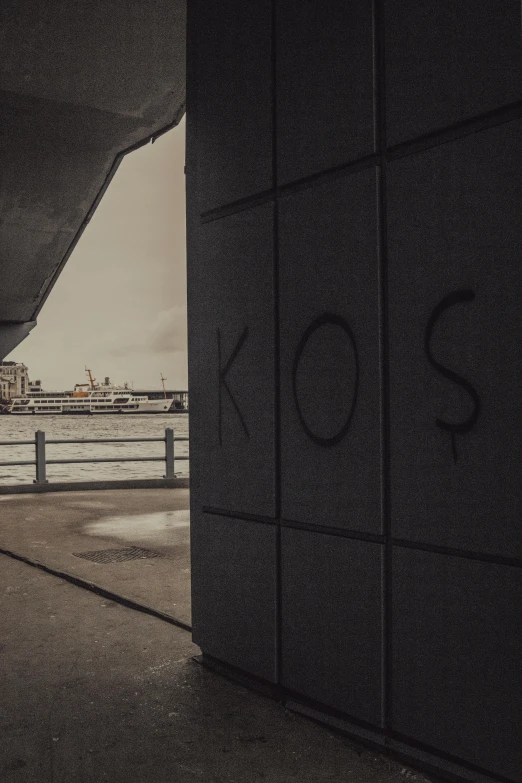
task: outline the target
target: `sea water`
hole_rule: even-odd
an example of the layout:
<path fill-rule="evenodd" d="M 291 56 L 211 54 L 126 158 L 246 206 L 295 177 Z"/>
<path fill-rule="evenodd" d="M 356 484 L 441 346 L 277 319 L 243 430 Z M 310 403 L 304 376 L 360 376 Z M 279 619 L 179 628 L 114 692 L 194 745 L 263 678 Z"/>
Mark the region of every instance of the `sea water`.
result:
<path fill-rule="evenodd" d="M 75 439 L 164 437 L 166 428 L 173 428 L 175 436 L 187 437 L 189 433 L 189 414 L 109 414 L 85 416 L 47 414 L 38 416 L 8 415 L 0 416 L 0 441 L 14 441 L 34 439 L 36 430 L 44 430 L 47 439 Z M 51 482 L 58 481 L 84 481 L 162 478 L 165 472 L 165 462 L 152 462 L 94 463 L 47 465 L 47 480 Z M 165 452 L 165 443 L 122 443 L 74 444 L 46 444 L 46 459 L 164 456 Z M 32 483 L 35 477 L 35 466 L 0 467 L 0 484 Z M 0 462 L 34 459 L 34 445 L 16 446 L 0 446 Z M 179 460 L 175 465 L 176 476 L 189 476 L 189 460 Z M 175 456 L 189 456 L 189 442 L 175 442 Z"/>

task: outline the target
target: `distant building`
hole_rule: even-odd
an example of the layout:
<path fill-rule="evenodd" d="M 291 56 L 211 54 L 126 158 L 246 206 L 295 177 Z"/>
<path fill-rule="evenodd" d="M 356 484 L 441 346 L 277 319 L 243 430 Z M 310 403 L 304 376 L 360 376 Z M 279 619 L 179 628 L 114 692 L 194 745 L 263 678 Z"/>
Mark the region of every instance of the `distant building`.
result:
<path fill-rule="evenodd" d="M 4 400 L 10 400 L 15 397 L 25 395 L 29 390 L 29 379 L 27 367 L 23 364 L 10 361 L 5 361 L 0 364 L 0 398 Z"/>

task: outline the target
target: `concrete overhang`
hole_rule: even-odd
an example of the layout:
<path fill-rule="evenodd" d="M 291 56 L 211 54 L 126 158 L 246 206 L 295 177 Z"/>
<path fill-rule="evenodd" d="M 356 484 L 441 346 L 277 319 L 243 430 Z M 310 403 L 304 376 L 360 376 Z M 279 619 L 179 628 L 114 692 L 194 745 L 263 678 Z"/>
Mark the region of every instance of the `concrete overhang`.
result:
<path fill-rule="evenodd" d="M 0 361 L 26 336 L 101 198 L 124 155 L 177 124 L 185 111 L 185 0 L 1 0 L 0 15 Z"/>

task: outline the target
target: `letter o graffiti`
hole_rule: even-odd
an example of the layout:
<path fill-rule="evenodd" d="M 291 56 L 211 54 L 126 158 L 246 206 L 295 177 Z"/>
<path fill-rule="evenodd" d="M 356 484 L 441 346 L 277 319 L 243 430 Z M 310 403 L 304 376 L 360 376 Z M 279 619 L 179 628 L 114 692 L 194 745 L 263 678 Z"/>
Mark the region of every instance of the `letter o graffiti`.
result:
<path fill-rule="evenodd" d="M 308 327 L 302 336 L 295 355 L 292 374 L 293 395 L 297 413 L 302 426 L 305 432 L 312 441 L 324 447 L 332 446 L 340 442 L 345 436 L 349 430 L 356 406 L 359 382 L 359 362 L 357 348 L 354 335 L 348 323 L 340 316 L 330 313 L 325 313 L 314 320 Z M 351 405 L 347 417 L 342 426 L 336 434 L 330 437 L 322 437 L 313 432 L 306 422 L 299 403 L 297 391 L 297 375 L 299 364 L 305 348 L 311 336 L 325 325 L 331 325 L 339 327 L 345 334 L 353 352 L 355 365 L 355 374 L 353 386 L 353 395 Z"/>

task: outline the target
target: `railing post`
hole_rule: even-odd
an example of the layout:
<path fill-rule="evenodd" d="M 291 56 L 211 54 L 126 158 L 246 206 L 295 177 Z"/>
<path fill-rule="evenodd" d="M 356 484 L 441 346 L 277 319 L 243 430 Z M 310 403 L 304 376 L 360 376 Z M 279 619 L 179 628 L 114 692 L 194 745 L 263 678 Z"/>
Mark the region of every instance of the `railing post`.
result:
<path fill-rule="evenodd" d="M 36 478 L 33 483 L 44 484 L 49 483 L 46 479 L 46 456 L 45 431 L 35 431 L 35 445 L 36 467 Z"/>
<path fill-rule="evenodd" d="M 175 478 L 175 464 L 174 441 L 174 430 L 171 428 L 165 428 L 165 450 L 166 472 L 164 478 L 168 479 Z"/>

